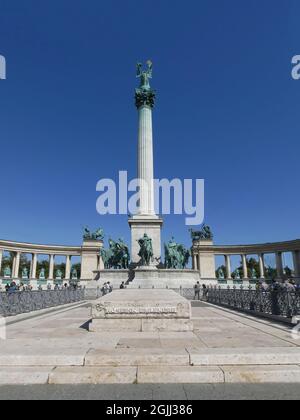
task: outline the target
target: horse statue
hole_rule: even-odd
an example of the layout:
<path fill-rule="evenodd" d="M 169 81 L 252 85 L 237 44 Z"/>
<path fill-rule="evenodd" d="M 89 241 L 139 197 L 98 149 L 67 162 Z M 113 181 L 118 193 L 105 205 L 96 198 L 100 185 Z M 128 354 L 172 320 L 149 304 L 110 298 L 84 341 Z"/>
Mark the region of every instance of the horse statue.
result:
<path fill-rule="evenodd" d="M 150 266 L 150 265 L 154 258 L 153 248 L 152 243 L 152 239 L 148 237 L 149 236 L 145 233 L 143 237 L 144 238 L 139 239 L 138 241 L 140 248 L 140 250 L 138 254 L 141 259 L 140 264 L 142 266 Z"/>
<path fill-rule="evenodd" d="M 100 229 L 97 229 L 93 235 L 91 236 L 93 236 L 95 240 L 103 240 L 104 238 L 104 230 L 102 228 L 98 228 Z"/>
<path fill-rule="evenodd" d="M 212 240 L 213 238 L 213 234 L 211 229 L 208 225 L 204 224 L 203 223 L 201 231 L 195 231 L 191 229 L 190 232 L 191 232 L 191 236 L 193 241 L 206 240 Z"/>
<path fill-rule="evenodd" d="M 105 268 L 106 269 L 129 269 L 130 255 L 128 246 L 124 242 L 124 241 L 120 239 L 119 242 L 113 241 L 111 238 L 109 241 L 109 250 L 101 249 L 100 251 L 100 255 L 102 258 Z"/>
<path fill-rule="evenodd" d="M 93 233 L 89 228 L 90 227 L 85 226 L 84 228 L 83 239 L 86 240 L 103 240 L 104 238 L 104 233 L 103 229 L 100 228 L 98 229 Z"/>
<path fill-rule="evenodd" d="M 165 243 L 165 267 L 168 269 L 185 269 L 188 263 L 190 256 L 191 255 L 189 250 L 188 250 L 182 245 L 175 242 L 174 238 L 172 238 L 167 245 Z"/>

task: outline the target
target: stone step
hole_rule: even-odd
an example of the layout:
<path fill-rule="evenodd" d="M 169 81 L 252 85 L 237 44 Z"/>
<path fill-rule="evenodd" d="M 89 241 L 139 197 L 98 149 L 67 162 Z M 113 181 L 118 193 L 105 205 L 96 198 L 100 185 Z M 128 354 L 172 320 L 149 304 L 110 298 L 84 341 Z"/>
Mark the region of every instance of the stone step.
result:
<path fill-rule="evenodd" d="M 63 384 L 112 384 L 134 384 L 137 380 L 137 367 L 85 367 L 58 367 L 52 371 L 49 377 L 49 384 L 54 384 L 58 385 Z"/>
<path fill-rule="evenodd" d="M 159 366 L 163 365 L 168 366 L 189 366 L 189 355 L 185 349 L 158 348 L 160 349 L 152 348 L 130 348 L 125 350 L 121 348 L 110 351 L 91 349 L 85 357 L 85 366 L 110 366 L 114 367 L 123 366 Z"/>
<path fill-rule="evenodd" d="M 148 366 L 139 366 L 137 374 L 137 383 L 142 384 L 190 384 L 194 383 L 201 384 L 209 384 L 224 383 L 224 375 L 222 369 L 218 367 L 204 367 L 182 366 L 162 366 L 158 367 Z"/>
<path fill-rule="evenodd" d="M 300 365 L 300 347 L 285 347 L 283 348 L 188 348 L 187 350 L 190 355 L 190 364 L 194 366 L 224 366 L 228 365 L 232 366 L 251 365 Z"/>
<path fill-rule="evenodd" d="M 300 367 L 296 365 L 281 365 L 265 366 L 223 366 L 222 369 L 224 373 L 224 378 L 226 383 L 272 383 L 300 383 Z"/>
<path fill-rule="evenodd" d="M 87 351 L 83 348 L 72 348 L 68 347 L 56 348 L 50 348 L 37 347 L 33 348 L 29 346 L 27 347 L 20 347 L 14 351 L 0 353 L 0 366 L 71 366 L 82 366 L 84 363 L 84 359 Z"/>
<path fill-rule="evenodd" d="M 24 367 L 7 366 L 3 367 L 0 367 L 0 386 L 7 385 L 34 385 L 47 384 L 48 382 L 49 376 L 54 367 L 44 367 L 34 366 Z"/>
<path fill-rule="evenodd" d="M 209 367 L 179 366 L 150 366 L 128 367 L 102 367 L 74 366 L 50 368 L 34 366 L 26 367 L 0 367 L 0 385 L 24 385 L 47 384 L 65 385 L 91 384 L 95 385 L 102 384 L 190 384 L 251 383 L 289 383 L 300 384 L 300 367 L 296 365 L 252 366 L 231 366 Z"/>

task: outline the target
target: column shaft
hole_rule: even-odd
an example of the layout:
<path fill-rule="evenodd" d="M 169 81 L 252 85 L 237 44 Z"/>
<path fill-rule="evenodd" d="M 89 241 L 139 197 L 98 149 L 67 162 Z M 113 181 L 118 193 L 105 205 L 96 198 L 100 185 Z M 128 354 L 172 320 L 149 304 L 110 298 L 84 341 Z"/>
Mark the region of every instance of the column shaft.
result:
<path fill-rule="evenodd" d="M 276 260 L 277 276 L 281 279 L 283 279 L 284 275 L 283 265 L 282 258 L 282 252 L 277 252 L 276 255 Z"/>
<path fill-rule="evenodd" d="M 295 277 L 300 277 L 300 252 L 298 251 L 294 251 L 293 254 L 293 261 Z"/>
<path fill-rule="evenodd" d="M 2 266 L 3 254 L 3 250 L 0 250 L 0 276 L 1 274 Z"/>
<path fill-rule="evenodd" d="M 198 270 L 200 273 L 201 276 L 201 258 L 200 251 L 197 256 L 197 266 Z"/>
<path fill-rule="evenodd" d="M 54 278 L 54 267 L 55 257 L 54 255 L 50 255 L 49 270 L 49 279 L 53 280 Z"/>
<path fill-rule="evenodd" d="M 265 255 L 261 254 L 259 256 L 259 262 L 260 274 L 260 278 L 264 279 L 265 277 L 265 271 L 264 256 Z"/>
<path fill-rule="evenodd" d="M 32 254 L 31 269 L 31 271 L 30 275 L 31 279 L 35 280 L 36 279 L 37 265 L 37 254 Z"/>
<path fill-rule="evenodd" d="M 197 254 L 193 254 L 193 270 L 197 270 Z"/>
<path fill-rule="evenodd" d="M 231 279 L 231 262 L 230 255 L 226 255 L 225 257 L 226 263 L 226 277 L 227 279 Z"/>
<path fill-rule="evenodd" d="M 146 215 L 155 215 L 154 196 L 154 175 L 153 152 L 152 114 L 152 109 L 148 106 L 144 105 L 139 110 L 139 131 L 138 154 L 138 178 L 141 182 L 140 189 L 140 203 L 139 214 Z"/>
<path fill-rule="evenodd" d="M 71 271 L 71 256 L 66 256 L 66 266 L 65 279 L 68 280 L 70 279 Z"/>
<path fill-rule="evenodd" d="M 247 261 L 247 257 L 246 255 L 242 255 L 242 259 L 243 271 L 243 275 L 244 279 L 248 279 L 248 272 Z"/>

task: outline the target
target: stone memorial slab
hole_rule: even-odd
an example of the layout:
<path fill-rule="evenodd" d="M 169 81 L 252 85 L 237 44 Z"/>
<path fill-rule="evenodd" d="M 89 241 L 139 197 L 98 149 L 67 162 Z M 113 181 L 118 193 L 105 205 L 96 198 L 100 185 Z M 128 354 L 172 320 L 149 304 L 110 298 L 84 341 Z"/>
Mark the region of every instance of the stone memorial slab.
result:
<path fill-rule="evenodd" d="M 193 330 L 193 325 L 191 319 L 191 306 L 190 302 L 172 290 L 142 290 L 125 289 L 116 291 L 97 300 L 92 307 L 92 322 L 90 326 L 90 331 L 94 332 L 113 331 L 135 331 L 139 332 L 150 331 L 155 332 L 163 331 L 184 332 Z"/>

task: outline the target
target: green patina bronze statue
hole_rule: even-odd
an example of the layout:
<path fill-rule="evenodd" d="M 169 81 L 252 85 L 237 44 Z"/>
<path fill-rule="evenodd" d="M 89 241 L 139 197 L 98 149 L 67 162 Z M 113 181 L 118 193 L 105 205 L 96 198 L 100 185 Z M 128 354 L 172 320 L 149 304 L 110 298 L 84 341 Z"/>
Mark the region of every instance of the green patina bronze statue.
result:
<path fill-rule="evenodd" d="M 213 238 L 213 234 L 211 229 L 208 225 L 204 224 L 203 223 L 201 231 L 195 231 L 191 229 L 190 232 L 191 232 L 191 236 L 193 241 L 204 240 L 212 240 Z"/>
<path fill-rule="evenodd" d="M 219 268 L 217 274 L 217 276 L 219 280 L 223 280 L 225 279 L 225 275 L 223 269 L 221 268 Z"/>
<path fill-rule="evenodd" d="M 104 238 L 104 230 L 100 228 L 93 232 L 86 226 L 85 228 L 84 226 L 84 230 L 83 239 L 86 240 L 103 240 Z"/>
<path fill-rule="evenodd" d="M 8 266 L 7 265 L 4 269 L 4 277 L 11 277 L 12 272 L 10 267 Z"/>
<path fill-rule="evenodd" d="M 141 259 L 140 264 L 142 266 L 150 266 L 151 262 L 153 262 L 154 254 L 153 252 L 152 239 L 148 237 L 149 236 L 145 233 L 143 237 L 144 238 L 139 239 L 138 241 L 140 248 L 138 255 Z"/>
<path fill-rule="evenodd" d="M 28 271 L 27 267 L 23 267 L 22 272 L 22 279 L 28 279 Z"/>
<path fill-rule="evenodd" d="M 138 89 L 136 89 L 135 96 L 136 101 L 136 105 L 138 109 L 143 106 L 147 106 L 153 108 L 155 104 L 155 99 L 156 95 L 155 91 L 151 88 L 149 80 L 152 78 L 153 70 L 153 66 L 152 62 L 148 59 L 147 66 L 147 70 L 143 70 L 143 65 L 140 63 L 137 64 L 137 76 L 140 80 L 140 85 Z"/>
<path fill-rule="evenodd" d="M 166 243 L 165 246 L 165 268 L 170 269 L 185 269 L 188 263 L 190 256 L 191 255 L 189 250 L 187 249 L 182 245 L 175 242 L 174 238 L 172 238 L 167 245 Z"/>
<path fill-rule="evenodd" d="M 121 238 L 119 241 L 113 241 L 111 238 L 109 241 L 109 250 L 101 249 L 100 254 L 102 258 L 104 265 L 105 269 L 128 269 L 130 261 L 130 255 L 129 248 Z"/>

